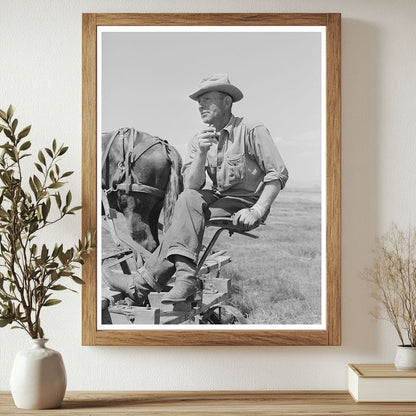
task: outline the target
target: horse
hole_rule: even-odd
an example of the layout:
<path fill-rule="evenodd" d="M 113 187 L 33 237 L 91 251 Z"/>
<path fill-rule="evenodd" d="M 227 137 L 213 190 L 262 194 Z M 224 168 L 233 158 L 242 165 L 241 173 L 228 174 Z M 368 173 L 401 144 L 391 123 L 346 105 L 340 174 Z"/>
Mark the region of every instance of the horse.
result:
<path fill-rule="evenodd" d="M 170 225 L 176 200 L 183 188 L 183 182 L 181 173 L 182 163 L 181 157 L 177 150 L 166 141 L 147 133 L 130 128 L 123 128 L 107 133 L 102 133 L 102 189 L 108 202 L 109 207 L 115 209 L 124 215 L 131 238 L 149 252 L 153 252 L 159 244 L 158 231 L 159 217 L 163 207 L 163 230 L 166 231 Z"/>

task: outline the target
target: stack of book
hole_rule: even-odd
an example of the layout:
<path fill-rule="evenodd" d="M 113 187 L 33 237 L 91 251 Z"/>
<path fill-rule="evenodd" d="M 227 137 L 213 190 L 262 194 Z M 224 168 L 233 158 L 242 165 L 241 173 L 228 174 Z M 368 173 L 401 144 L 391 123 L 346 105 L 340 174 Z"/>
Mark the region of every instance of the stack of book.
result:
<path fill-rule="evenodd" d="M 416 371 L 398 371 L 393 364 L 350 364 L 348 367 L 348 388 L 350 393 L 356 402 L 416 402 Z"/>

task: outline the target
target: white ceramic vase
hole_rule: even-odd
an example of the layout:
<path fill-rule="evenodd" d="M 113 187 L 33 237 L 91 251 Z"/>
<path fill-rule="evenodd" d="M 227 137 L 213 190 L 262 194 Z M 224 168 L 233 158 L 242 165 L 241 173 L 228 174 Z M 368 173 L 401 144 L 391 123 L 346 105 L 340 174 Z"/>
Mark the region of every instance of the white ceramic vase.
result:
<path fill-rule="evenodd" d="M 394 363 L 397 370 L 402 371 L 416 371 L 416 347 L 406 346 L 398 346 L 396 355 Z"/>
<path fill-rule="evenodd" d="M 61 405 L 66 389 L 66 373 L 63 361 L 60 353 L 45 346 L 47 339 L 31 339 L 31 348 L 17 353 L 12 369 L 10 383 L 11 391 L 16 407 L 24 409 L 45 409 L 56 408 Z"/>

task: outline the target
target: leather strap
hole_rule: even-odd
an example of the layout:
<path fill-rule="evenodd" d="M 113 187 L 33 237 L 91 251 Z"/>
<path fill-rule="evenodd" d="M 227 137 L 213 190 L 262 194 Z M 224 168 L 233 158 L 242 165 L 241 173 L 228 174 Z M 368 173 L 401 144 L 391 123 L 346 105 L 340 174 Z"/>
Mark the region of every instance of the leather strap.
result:
<path fill-rule="evenodd" d="M 135 129 L 130 129 L 127 147 L 127 154 L 125 158 L 125 190 L 127 194 L 131 192 L 132 178 L 131 171 L 132 157 L 134 146 L 134 141 L 136 133 Z M 123 144 L 123 150 L 124 148 L 124 142 Z"/>
<path fill-rule="evenodd" d="M 118 236 L 114 226 L 114 224 L 112 216 L 110 212 L 111 208 L 110 208 L 107 196 L 107 194 L 103 189 L 102 191 L 102 202 L 104 210 L 105 216 L 107 219 L 108 227 L 112 238 L 117 247 L 121 247 L 122 243 Z"/>
<path fill-rule="evenodd" d="M 109 177 L 109 163 L 106 163 L 107 161 L 108 156 L 113 143 L 118 134 L 119 134 L 120 130 L 118 130 L 114 132 L 114 133 L 111 137 L 107 145 L 105 150 L 102 155 L 102 173 L 104 176 L 105 186 L 108 187 L 109 185 L 110 178 Z"/>
<path fill-rule="evenodd" d="M 164 195 L 164 191 L 154 187 L 140 183 L 133 183 L 130 185 L 125 184 L 127 183 L 122 183 L 117 185 L 116 189 L 119 190 L 123 191 L 127 193 L 143 193 L 151 195 L 158 197 L 163 197 Z"/>
<path fill-rule="evenodd" d="M 114 190 L 121 190 L 127 193 L 143 193 L 155 196 L 160 198 L 164 196 L 164 191 L 155 187 L 141 183 L 137 177 L 131 169 L 132 164 L 136 162 L 142 155 L 156 145 L 160 143 L 165 150 L 166 153 L 166 142 L 157 137 L 155 137 L 150 143 L 138 142 L 135 146 L 136 136 L 141 134 L 132 128 L 123 128 L 114 132 L 110 139 L 102 156 L 102 169 L 105 170 L 105 187 L 111 187 L 109 175 L 109 169 L 108 156 L 116 137 L 119 135 L 122 140 L 122 144 L 123 160 L 119 162 L 121 165 L 113 178 L 113 182 L 117 182 L 114 178 L 118 174 L 121 179 L 124 175 L 124 182 L 118 183 Z M 128 132 L 127 155 L 124 141 L 126 132 Z"/>

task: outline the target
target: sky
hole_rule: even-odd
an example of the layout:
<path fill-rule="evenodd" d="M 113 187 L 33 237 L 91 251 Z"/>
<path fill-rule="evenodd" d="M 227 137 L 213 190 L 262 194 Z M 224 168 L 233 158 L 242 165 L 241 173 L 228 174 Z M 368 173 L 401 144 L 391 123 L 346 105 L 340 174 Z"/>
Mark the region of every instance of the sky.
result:
<path fill-rule="evenodd" d="M 201 79 L 216 73 L 228 74 L 232 83 L 242 90 L 244 96 L 243 100 L 233 105 L 233 114 L 264 123 L 275 140 L 289 171 L 289 187 L 319 187 L 321 183 L 321 148 L 325 149 L 321 142 L 321 93 L 322 89 L 321 68 L 321 32 L 247 32 L 245 28 L 234 28 L 239 32 L 223 32 L 224 27 L 207 32 L 188 32 L 197 29 L 188 27 L 176 32 L 163 32 L 159 26 L 156 32 L 119 32 L 125 28 L 111 28 L 112 32 L 102 33 L 98 64 L 101 75 L 101 125 L 103 133 L 123 127 L 131 127 L 166 139 L 177 148 L 186 160 L 187 144 L 191 137 L 203 128 L 196 102 L 190 99 L 189 95 L 197 90 Z"/>

